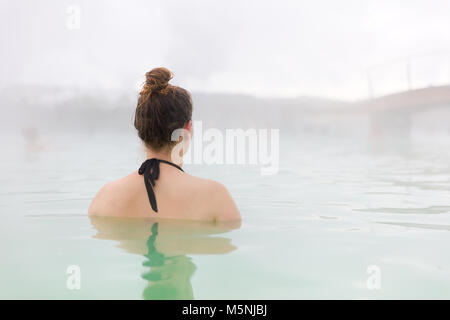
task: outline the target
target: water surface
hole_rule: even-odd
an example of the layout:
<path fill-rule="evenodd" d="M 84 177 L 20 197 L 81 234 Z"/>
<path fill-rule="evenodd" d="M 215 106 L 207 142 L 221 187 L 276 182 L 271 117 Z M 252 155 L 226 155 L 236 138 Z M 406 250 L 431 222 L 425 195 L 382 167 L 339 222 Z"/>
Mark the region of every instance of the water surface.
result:
<path fill-rule="evenodd" d="M 144 158 L 140 145 L 135 136 L 122 134 L 60 135 L 42 133 L 38 141 L 27 142 L 21 135 L 2 135 L 3 154 L 0 161 L 1 264 L 0 269 L 0 298 L 115 299 L 288 299 L 317 298 L 331 299 L 426 298 L 450 298 L 450 256 L 447 251 L 450 240 L 450 150 L 446 138 L 412 136 L 398 143 L 369 141 L 367 137 L 351 138 L 283 135 L 281 130 L 280 171 L 274 176 L 261 176 L 258 166 L 187 165 L 188 173 L 218 180 L 225 184 L 235 198 L 243 217 L 242 225 L 222 225 L 160 221 L 153 219 L 132 219 L 88 218 L 87 206 L 100 185 L 136 170 Z M 79 265 L 81 272 L 81 290 L 69 290 L 66 285 L 69 265 Z M 379 267 L 381 274 L 381 289 L 372 291 L 367 286 L 367 268 L 372 265 Z"/>

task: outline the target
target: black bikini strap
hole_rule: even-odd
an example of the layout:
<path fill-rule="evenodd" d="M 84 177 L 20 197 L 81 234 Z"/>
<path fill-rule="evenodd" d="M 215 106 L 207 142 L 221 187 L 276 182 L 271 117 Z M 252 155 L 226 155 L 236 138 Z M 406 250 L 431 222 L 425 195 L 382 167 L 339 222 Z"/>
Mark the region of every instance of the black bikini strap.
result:
<path fill-rule="evenodd" d="M 172 166 L 182 171 L 184 170 L 177 165 L 168 161 L 153 158 L 151 159 L 147 159 L 141 166 L 138 171 L 139 175 L 144 175 L 144 180 L 149 200 L 153 211 L 158 212 L 157 207 L 155 195 L 153 189 L 155 185 L 155 181 L 159 178 L 160 169 L 159 167 L 159 163 L 162 162 Z"/>

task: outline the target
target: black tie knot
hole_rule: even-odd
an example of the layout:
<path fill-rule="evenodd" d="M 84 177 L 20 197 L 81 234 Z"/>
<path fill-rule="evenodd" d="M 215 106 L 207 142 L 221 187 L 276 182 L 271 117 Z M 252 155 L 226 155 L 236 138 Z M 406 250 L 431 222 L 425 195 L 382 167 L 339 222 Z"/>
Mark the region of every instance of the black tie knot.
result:
<path fill-rule="evenodd" d="M 155 187 L 155 180 L 157 180 L 159 176 L 159 159 L 154 158 L 146 160 L 143 164 L 142 162 L 142 164 L 138 171 L 139 174 L 144 176 L 145 179 L 150 181 L 153 187 L 154 185 Z"/>
<path fill-rule="evenodd" d="M 155 181 L 159 178 L 160 170 L 160 162 L 165 163 L 174 167 L 182 171 L 184 170 L 177 165 L 168 161 L 154 158 L 148 159 L 144 162 L 142 164 L 138 171 L 139 175 L 144 175 L 144 180 L 149 199 L 152 209 L 156 212 L 158 211 L 157 207 L 156 200 L 153 188 L 155 185 Z"/>

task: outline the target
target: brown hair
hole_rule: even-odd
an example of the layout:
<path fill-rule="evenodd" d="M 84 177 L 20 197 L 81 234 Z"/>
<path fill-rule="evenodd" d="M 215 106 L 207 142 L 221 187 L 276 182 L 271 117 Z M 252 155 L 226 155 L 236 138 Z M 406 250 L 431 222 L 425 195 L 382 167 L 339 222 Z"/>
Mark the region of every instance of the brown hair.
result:
<path fill-rule="evenodd" d="M 147 147 L 158 150 L 163 147 L 173 145 L 177 141 L 172 141 L 171 137 L 174 130 L 183 128 L 185 124 L 191 120 L 192 114 L 192 101 L 190 93 L 181 87 L 173 86 L 168 83 L 174 75 L 168 69 L 162 67 L 155 68 L 146 73 L 146 81 L 140 93 L 136 110 L 134 124 L 139 136 Z"/>

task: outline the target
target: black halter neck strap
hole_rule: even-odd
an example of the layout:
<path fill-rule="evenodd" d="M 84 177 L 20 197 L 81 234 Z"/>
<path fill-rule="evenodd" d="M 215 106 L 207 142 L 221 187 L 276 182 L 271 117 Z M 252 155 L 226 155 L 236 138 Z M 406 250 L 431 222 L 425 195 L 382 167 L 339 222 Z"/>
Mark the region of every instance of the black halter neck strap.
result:
<path fill-rule="evenodd" d="M 139 175 L 144 175 L 144 180 L 150 203 L 153 210 L 158 213 L 156 200 L 153 188 L 155 186 L 155 182 L 159 177 L 160 170 L 159 165 L 161 162 L 172 166 L 182 171 L 184 170 L 177 165 L 168 161 L 163 160 L 154 158 L 148 159 L 144 162 L 142 164 L 138 171 Z"/>

